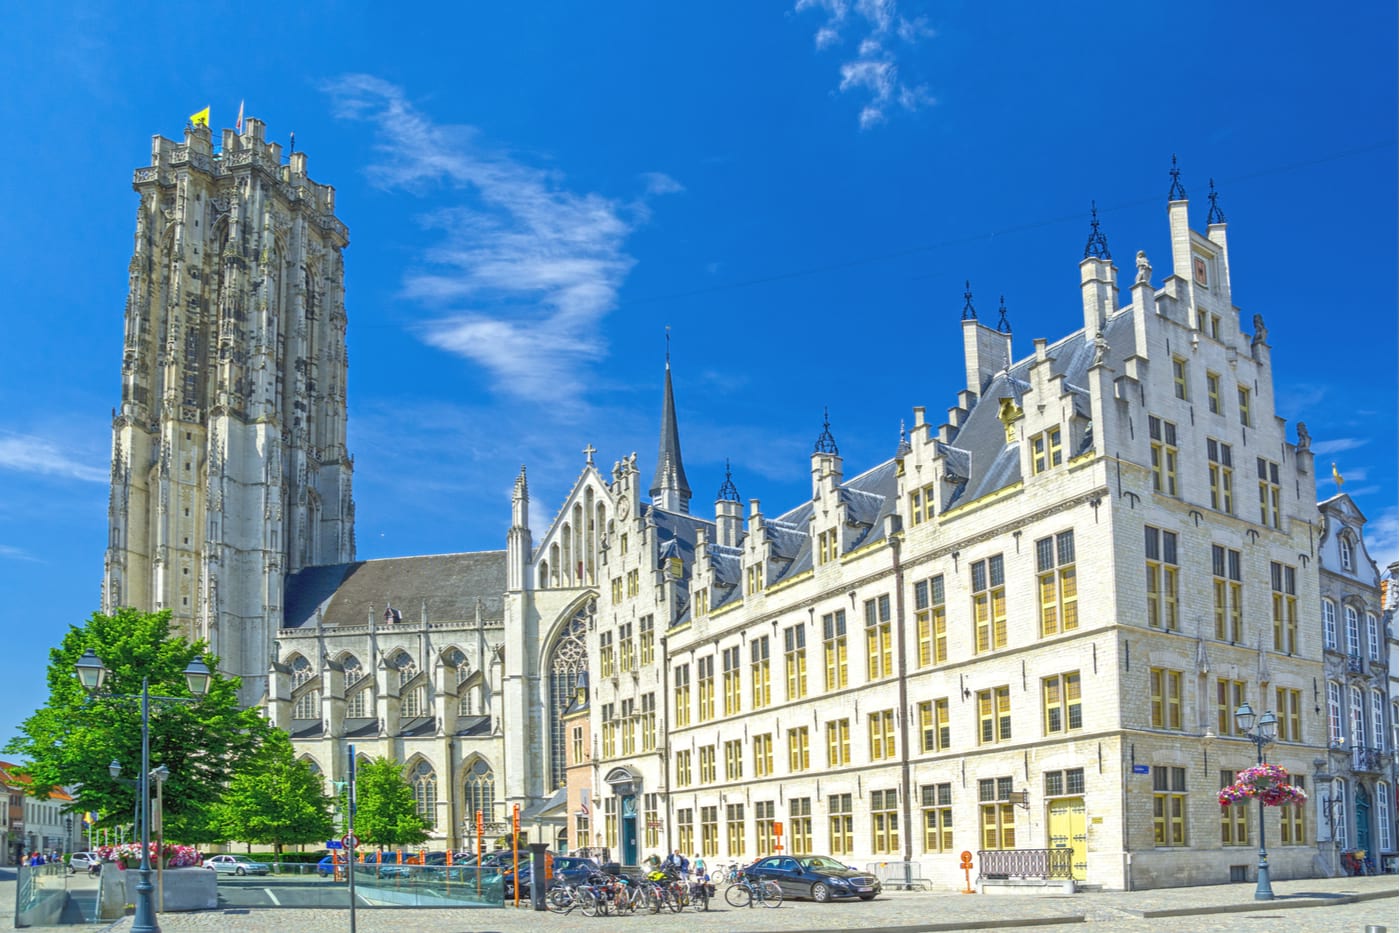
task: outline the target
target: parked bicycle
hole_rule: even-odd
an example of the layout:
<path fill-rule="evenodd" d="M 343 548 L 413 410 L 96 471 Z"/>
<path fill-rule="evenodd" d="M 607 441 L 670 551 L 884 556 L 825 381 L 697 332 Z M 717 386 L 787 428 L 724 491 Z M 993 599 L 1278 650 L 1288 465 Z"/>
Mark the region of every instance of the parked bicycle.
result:
<path fill-rule="evenodd" d="M 779 907 L 783 898 L 781 889 L 775 881 L 754 879 L 747 875 L 741 874 L 738 880 L 725 889 L 725 900 L 732 907 L 751 907 L 756 903 L 766 907 Z"/>

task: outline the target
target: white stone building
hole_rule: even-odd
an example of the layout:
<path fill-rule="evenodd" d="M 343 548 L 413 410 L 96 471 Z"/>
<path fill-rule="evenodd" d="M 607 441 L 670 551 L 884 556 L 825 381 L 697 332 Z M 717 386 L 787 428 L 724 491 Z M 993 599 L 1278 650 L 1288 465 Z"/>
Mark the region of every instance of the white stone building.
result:
<path fill-rule="evenodd" d="M 1017 359 L 1005 313 L 995 328 L 978 321 L 969 296 L 961 322 L 967 377 L 941 426 L 919 406 L 894 458 L 848 476 L 828 424 L 810 457 L 811 499 L 774 512 L 741 499 L 727 478 L 710 519 L 690 515 L 675 433 L 665 430 L 651 504 L 642 503 L 636 459 L 621 460 L 606 479 L 586 472 L 564 510 L 601 508 L 596 628 L 588 633 L 595 832 L 626 861 L 675 847 L 715 859 L 751 859 L 776 850 L 830 852 L 849 862 L 914 861 L 929 878 L 952 878 L 959 850 L 1071 848 L 1075 878 L 1116 888 L 1191 884 L 1253 877 L 1260 828 L 1252 808 L 1219 806 L 1215 791 L 1255 759 L 1256 747 L 1238 735 L 1233 713 L 1242 702 L 1277 711 L 1281 731 L 1268 756 L 1304 781 L 1325 745 L 1326 724 L 1311 700 L 1322 659 L 1321 634 L 1304 621 L 1318 604 L 1313 455 L 1288 440 L 1275 409 L 1270 351 L 1261 317 L 1246 334 L 1231 299 L 1227 228 L 1213 201 L 1206 234 L 1190 230 L 1185 192 L 1175 183 L 1168 213 L 1173 254 L 1160 283 L 1141 252 L 1127 302 L 1120 301 L 1116 270 L 1096 223 L 1081 269 L 1082 291 L 1070 334 Z M 1316 826 L 1308 807 L 1270 810 L 1265 828 L 1276 879 L 1314 874 Z M 527 605 L 553 592 L 558 607 L 585 601 L 595 588 L 577 575 L 556 522 L 524 577 Z"/>
<path fill-rule="evenodd" d="M 1367 552 L 1363 535 L 1366 519 L 1348 495 L 1340 493 L 1319 504 L 1320 617 L 1324 655 L 1325 696 L 1322 701 L 1327 717 L 1327 755 L 1315 761 L 1317 792 L 1319 851 L 1332 872 L 1342 871 L 1341 853 L 1362 850 L 1376 867 L 1396 858 L 1395 751 L 1390 689 L 1391 671 L 1379 570 Z"/>

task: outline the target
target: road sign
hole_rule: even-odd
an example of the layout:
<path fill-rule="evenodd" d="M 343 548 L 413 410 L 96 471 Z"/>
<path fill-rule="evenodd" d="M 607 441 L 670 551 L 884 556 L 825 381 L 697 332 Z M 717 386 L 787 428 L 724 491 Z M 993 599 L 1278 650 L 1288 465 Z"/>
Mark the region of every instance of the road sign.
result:
<path fill-rule="evenodd" d="M 344 848 L 343 843 L 339 840 L 335 839 L 327 840 L 326 849 L 337 850 Z"/>
<path fill-rule="evenodd" d="M 358 838 L 352 832 L 343 836 L 340 840 L 345 849 L 352 849 L 352 850 L 358 846 L 359 842 Z"/>
<path fill-rule="evenodd" d="M 1132 768 L 1133 774 L 1150 774 L 1150 765 L 1143 765 L 1133 764 Z"/>

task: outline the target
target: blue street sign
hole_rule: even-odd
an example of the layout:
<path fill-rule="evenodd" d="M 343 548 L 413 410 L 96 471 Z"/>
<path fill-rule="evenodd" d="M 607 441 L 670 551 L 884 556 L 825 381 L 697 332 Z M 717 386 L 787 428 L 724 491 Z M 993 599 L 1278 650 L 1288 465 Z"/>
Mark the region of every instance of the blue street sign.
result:
<path fill-rule="evenodd" d="M 332 839 L 327 841 L 326 848 L 334 850 L 343 849 L 343 845 L 341 841 L 337 839 Z"/>
<path fill-rule="evenodd" d="M 1133 774 L 1150 774 L 1150 765 L 1142 765 L 1136 764 L 1132 766 Z"/>

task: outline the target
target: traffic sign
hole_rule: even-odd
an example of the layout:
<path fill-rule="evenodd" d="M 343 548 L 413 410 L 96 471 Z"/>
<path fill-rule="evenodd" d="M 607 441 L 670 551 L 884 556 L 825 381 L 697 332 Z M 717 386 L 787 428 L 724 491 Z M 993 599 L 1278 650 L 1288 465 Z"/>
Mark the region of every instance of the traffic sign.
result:
<path fill-rule="evenodd" d="M 358 846 L 359 842 L 358 838 L 352 832 L 343 836 L 340 841 L 345 848 L 352 850 Z"/>
<path fill-rule="evenodd" d="M 344 848 L 343 843 L 339 840 L 335 839 L 327 840 L 326 849 L 337 850 Z"/>

